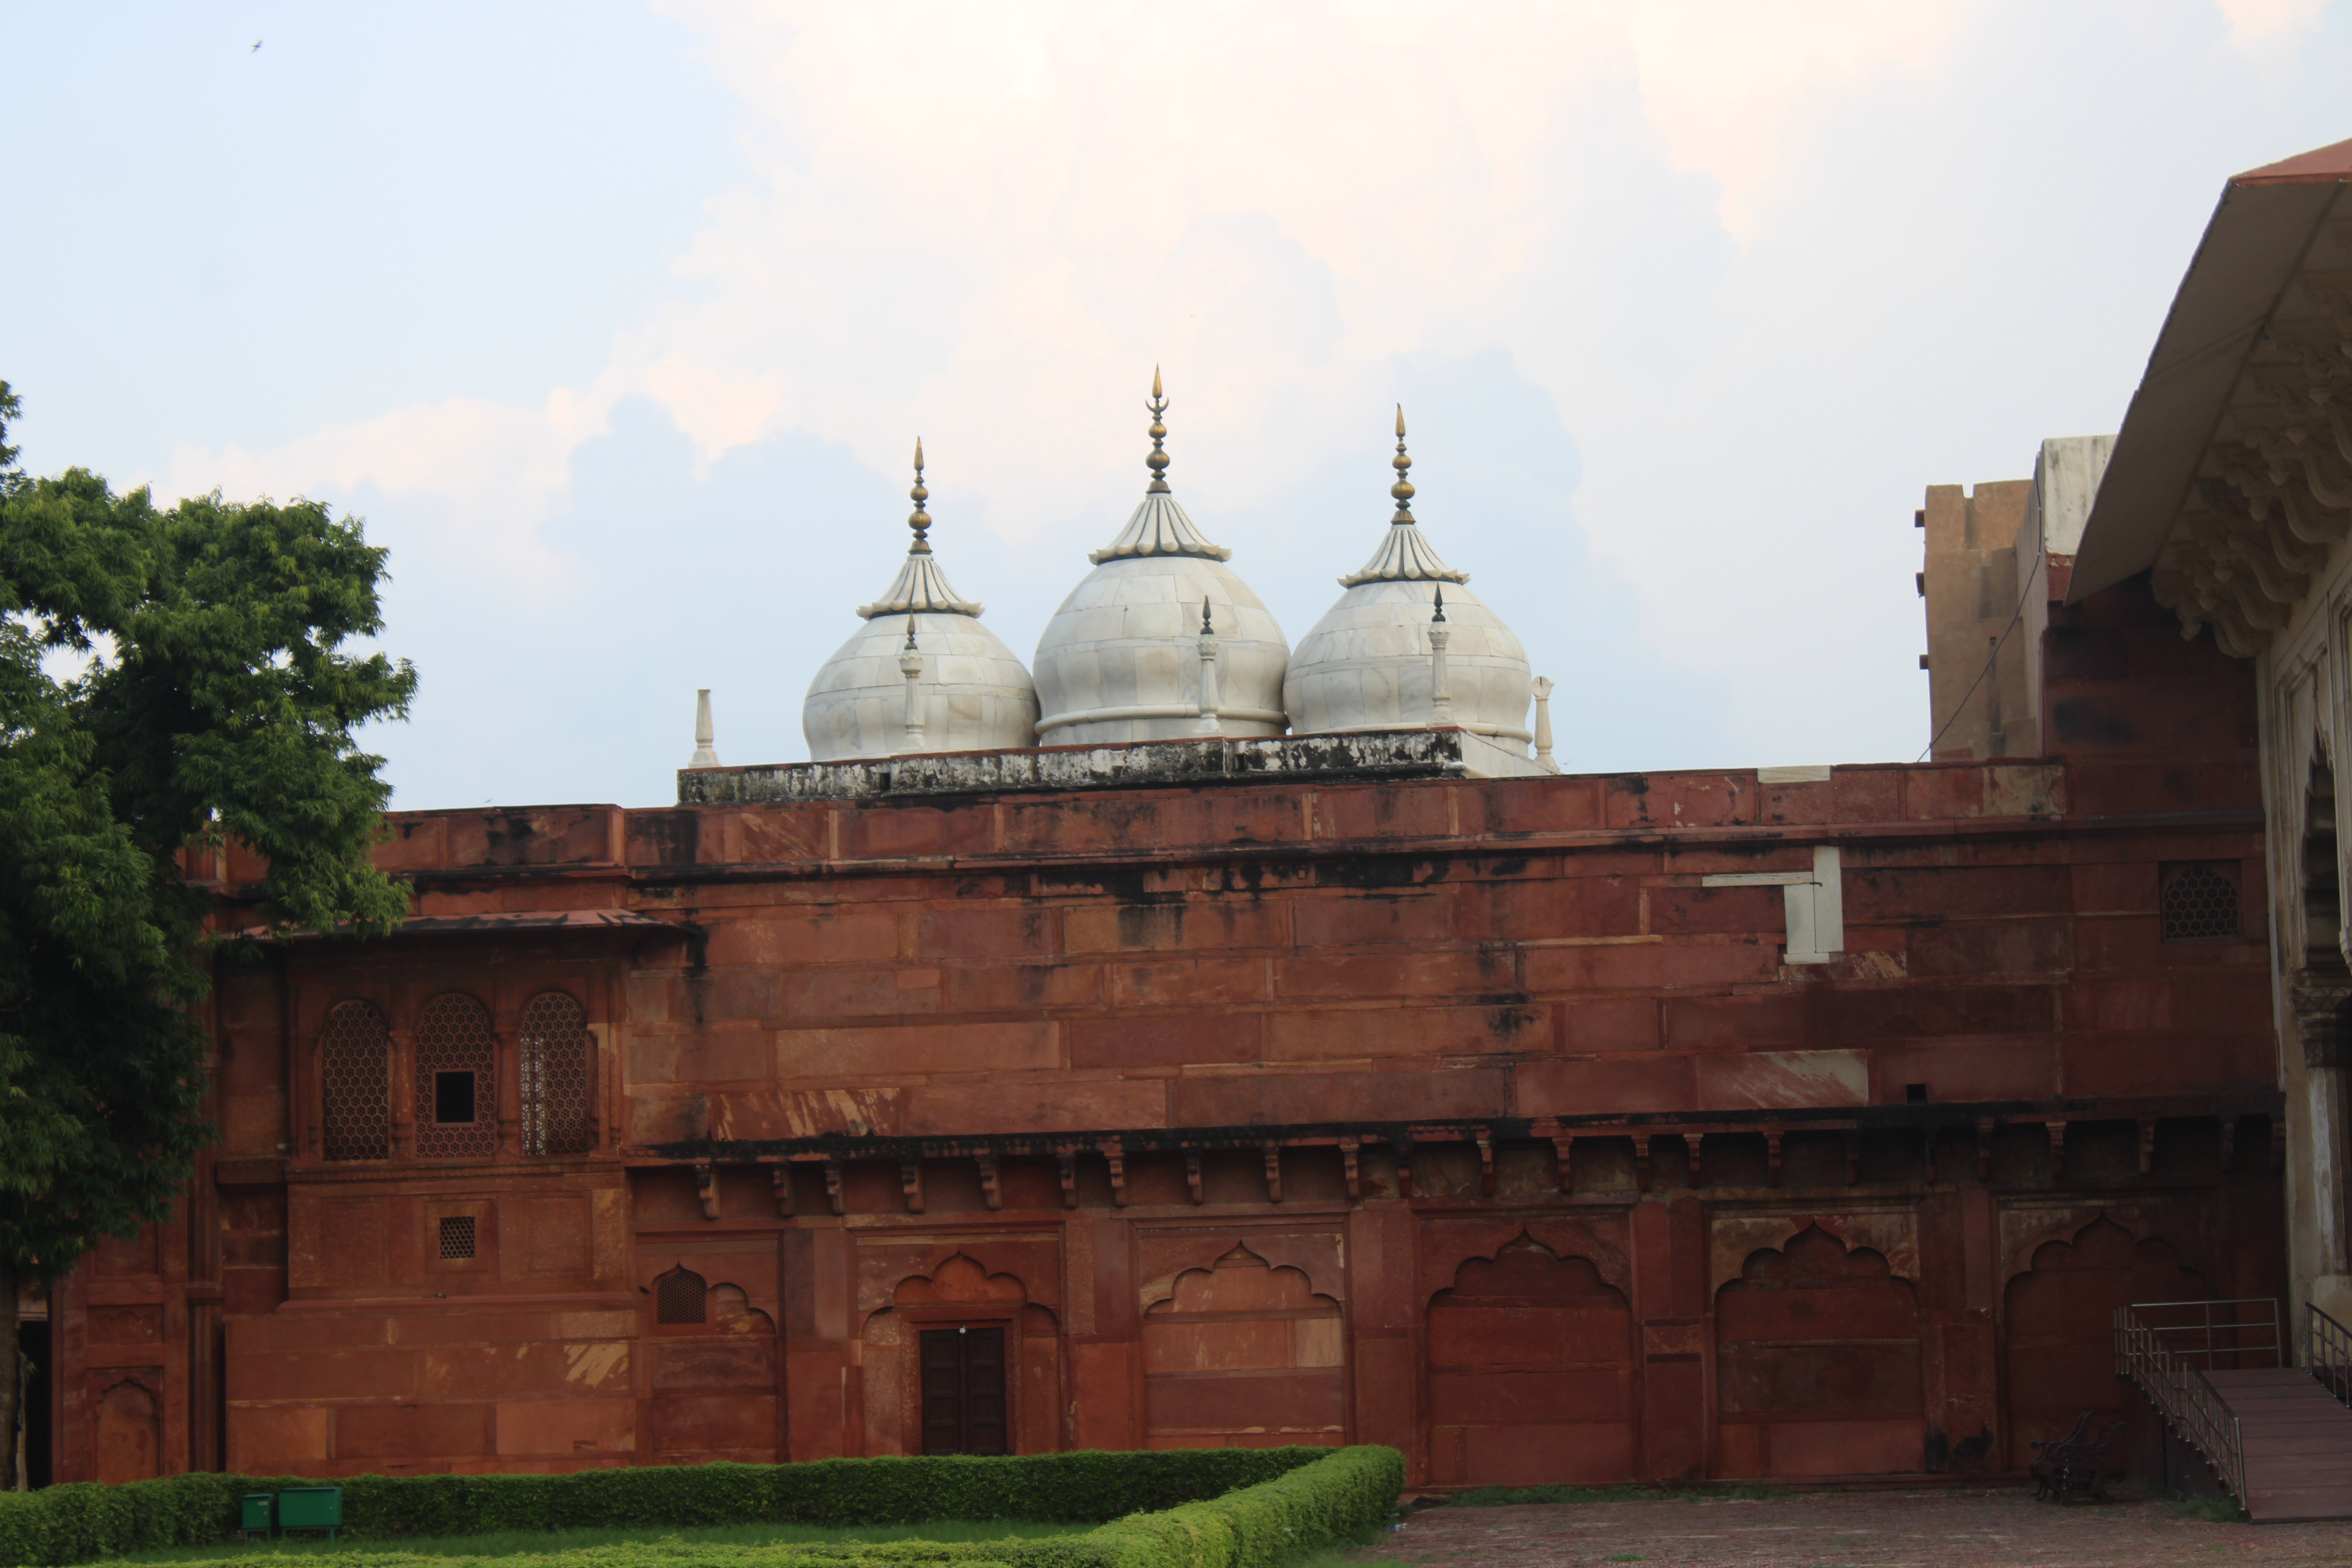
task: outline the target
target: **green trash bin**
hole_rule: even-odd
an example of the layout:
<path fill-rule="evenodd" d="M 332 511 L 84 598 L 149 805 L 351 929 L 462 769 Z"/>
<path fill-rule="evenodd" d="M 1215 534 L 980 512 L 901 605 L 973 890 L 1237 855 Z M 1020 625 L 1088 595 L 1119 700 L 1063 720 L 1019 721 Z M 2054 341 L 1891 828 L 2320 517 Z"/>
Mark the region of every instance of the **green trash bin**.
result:
<path fill-rule="evenodd" d="M 280 1531 L 323 1530 L 331 1543 L 341 1524 L 341 1489 L 338 1487 L 288 1488 L 277 1495 L 277 1524 Z"/>
<path fill-rule="evenodd" d="M 276 1497 L 268 1493 L 244 1494 L 240 1500 L 240 1537 L 248 1542 L 257 1533 L 266 1539 L 272 1535 Z"/>

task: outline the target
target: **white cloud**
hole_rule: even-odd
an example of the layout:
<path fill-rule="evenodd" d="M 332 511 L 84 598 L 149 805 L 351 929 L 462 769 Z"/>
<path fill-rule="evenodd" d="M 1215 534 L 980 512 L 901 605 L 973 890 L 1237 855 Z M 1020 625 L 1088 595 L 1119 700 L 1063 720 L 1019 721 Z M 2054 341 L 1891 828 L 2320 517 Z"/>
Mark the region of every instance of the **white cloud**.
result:
<path fill-rule="evenodd" d="M 1823 100 L 1894 77 L 1926 75 L 1948 54 L 1963 10 L 1963 0 L 1812 0 L 1798 5 L 1726 4 L 1719 0 L 1633 0 L 1612 8 L 1636 51 L 1645 112 L 1667 141 L 1676 166 L 1706 173 L 1722 184 L 1721 216 L 1733 235 L 1745 243 L 1756 237 Z M 2251 0 L 2256 4 L 2324 4 L 2326 0 Z"/>
<path fill-rule="evenodd" d="M 183 454 L 174 479 L 286 492 L 329 483 L 446 496 L 451 533 L 513 567 L 551 563 L 539 525 L 564 503 L 570 454 L 623 395 L 657 399 L 709 466 L 728 451 L 786 431 L 815 434 L 888 473 L 923 434 L 940 500 L 1058 572 L 1114 529 L 1141 476 L 1141 395 L 1153 364 L 1167 368 L 1178 488 L 1190 498 L 1265 498 L 1346 455 L 1383 489 L 1381 432 L 1400 360 L 1497 348 L 1557 402 L 1589 456 L 1582 521 L 1643 590 L 1654 654 L 1729 673 L 1764 697 L 1789 676 L 1755 664 L 1756 573 L 1783 568 L 1786 545 L 1725 525 L 1722 479 L 1690 461 L 1688 424 L 1663 411 L 1699 394 L 1692 377 L 1743 344 L 1722 321 L 1725 269 L 1764 234 L 1835 106 L 1852 95 L 1934 73 L 1958 25 L 1958 0 L 1828 0 L 1767 7 L 1748 0 L 1483 0 L 1479 5 L 1207 0 L 1185 7 L 941 0 L 859 5 L 674 0 L 741 107 L 747 184 L 712 202 L 665 303 L 616 329 L 611 362 L 590 386 L 528 409 L 456 400 L 325 430 L 268 453 Z"/>
<path fill-rule="evenodd" d="M 464 398 L 397 409 L 366 421 L 327 426 L 281 447 L 256 453 L 233 446 L 220 451 L 180 446 L 155 487 L 166 498 L 219 489 L 234 499 L 373 489 L 397 499 L 427 497 L 446 502 L 436 537 L 407 542 L 439 553 L 465 554 L 488 574 L 541 597 L 560 595 L 570 583 L 563 561 L 544 544 L 539 530 L 569 492 L 571 455 L 580 441 L 601 431 L 612 394 L 580 395 L 560 387 L 539 408 L 526 409 Z"/>
<path fill-rule="evenodd" d="M 2229 41 L 2233 47 L 2251 55 L 2269 55 L 2294 44 L 2317 29 L 2331 0 L 2214 0 L 2229 26 Z"/>
<path fill-rule="evenodd" d="M 889 465 L 915 423 L 963 433 L 990 490 L 1057 510 L 1131 462 L 1134 385 L 1155 360 L 1169 363 L 1187 441 L 1212 440 L 1255 476 L 1297 449 L 1252 440 L 1271 417 L 1362 385 L 1366 367 L 1399 352 L 1538 338 L 1594 305 L 1546 289 L 1627 165 L 1670 163 L 1714 176 L 1733 230 L 1751 231 L 1814 116 L 1842 89 L 1930 65 L 1950 27 L 1951 3 L 1758 7 L 1739 0 L 1628 5 L 1089 6 L 937 4 L 817 7 L 685 0 L 676 8 L 706 34 L 711 65 L 761 121 L 749 141 L 760 186 L 721 202 L 681 270 L 700 288 L 649 323 L 635 350 L 666 372 L 644 377 L 707 453 L 783 427 L 816 429 Z"/>

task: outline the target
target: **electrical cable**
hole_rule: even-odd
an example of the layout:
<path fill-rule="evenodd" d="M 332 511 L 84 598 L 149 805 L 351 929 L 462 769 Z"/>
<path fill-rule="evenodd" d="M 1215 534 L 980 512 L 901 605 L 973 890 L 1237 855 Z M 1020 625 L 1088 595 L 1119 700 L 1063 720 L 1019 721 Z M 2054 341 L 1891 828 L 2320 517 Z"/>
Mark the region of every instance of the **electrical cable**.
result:
<path fill-rule="evenodd" d="M 1994 668 L 2000 652 L 2011 634 L 2021 621 L 2023 607 L 2028 601 L 2047 561 L 2047 552 L 2037 554 L 2035 564 L 2011 619 L 1995 643 L 1983 668 L 1954 708 L 1951 714 L 1936 731 L 1915 763 L 1927 760 L 1936 744 L 1956 721 L 1985 679 Z"/>

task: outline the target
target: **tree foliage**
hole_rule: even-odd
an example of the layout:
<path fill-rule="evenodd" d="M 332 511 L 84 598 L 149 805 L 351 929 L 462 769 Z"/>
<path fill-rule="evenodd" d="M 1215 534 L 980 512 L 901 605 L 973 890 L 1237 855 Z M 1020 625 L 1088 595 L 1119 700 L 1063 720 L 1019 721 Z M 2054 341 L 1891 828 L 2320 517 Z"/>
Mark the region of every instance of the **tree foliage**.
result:
<path fill-rule="evenodd" d="M 252 916 L 266 925 L 383 930 L 405 912 L 405 893 L 367 863 L 390 792 L 352 731 L 370 719 L 404 714 L 415 679 L 410 666 L 345 647 L 381 629 L 377 591 L 385 553 L 316 502 L 229 504 L 216 493 L 159 510 L 144 488 L 120 494 L 86 469 L 38 479 L 23 475 L 5 440 L 17 401 L 0 381 L 0 1274 L 62 1272 L 100 1238 L 166 1215 L 205 1141 L 205 1035 L 200 1010 L 219 942 L 214 900 L 183 876 L 183 852 L 240 840 L 268 860 Z"/>

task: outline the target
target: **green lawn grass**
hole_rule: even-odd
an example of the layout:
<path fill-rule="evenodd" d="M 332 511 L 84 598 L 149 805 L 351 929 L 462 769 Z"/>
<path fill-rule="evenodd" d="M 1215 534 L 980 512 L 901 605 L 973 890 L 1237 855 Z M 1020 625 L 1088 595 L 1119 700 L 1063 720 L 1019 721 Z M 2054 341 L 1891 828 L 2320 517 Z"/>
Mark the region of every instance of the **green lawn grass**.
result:
<path fill-rule="evenodd" d="M 368 1539 L 342 1536 L 331 1545 L 323 1536 L 293 1536 L 267 1541 L 159 1549 L 104 1559 L 107 1563 L 183 1563 L 314 1556 L 325 1552 L 421 1557 L 490 1557 L 549 1553 L 588 1548 L 659 1542 L 742 1547 L 912 1540 L 976 1542 L 1079 1534 L 1098 1527 L 1090 1522 L 935 1521 L 893 1525 L 822 1526 L 787 1523 L 498 1532 L 461 1536 Z"/>
<path fill-rule="evenodd" d="M 2176 1515 L 2215 1522 L 2233 1523 L 2242 1521 L 2246 1517 L 2238 1499 L 2228 1495 L 2179 1493 L 2167 1499 L 2168 1504 Z"/>

